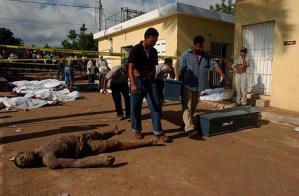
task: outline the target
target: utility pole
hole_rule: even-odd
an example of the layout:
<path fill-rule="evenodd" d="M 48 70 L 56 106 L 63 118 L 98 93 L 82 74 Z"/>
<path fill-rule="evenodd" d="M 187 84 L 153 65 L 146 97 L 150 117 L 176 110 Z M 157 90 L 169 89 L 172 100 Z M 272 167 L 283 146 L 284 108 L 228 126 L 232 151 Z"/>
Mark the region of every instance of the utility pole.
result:
<path fill-rule="evenodd" d="M 102 1 L 100 0 L 98 0 L 98 8 L 95 9 L 97 9 L 96 12 L 97 13 L 96 16 L 96 18 L 98 13 L 98 28 L 100 32 L 102 30 L 103 14 L 104 10 L 103 8 Z"/>

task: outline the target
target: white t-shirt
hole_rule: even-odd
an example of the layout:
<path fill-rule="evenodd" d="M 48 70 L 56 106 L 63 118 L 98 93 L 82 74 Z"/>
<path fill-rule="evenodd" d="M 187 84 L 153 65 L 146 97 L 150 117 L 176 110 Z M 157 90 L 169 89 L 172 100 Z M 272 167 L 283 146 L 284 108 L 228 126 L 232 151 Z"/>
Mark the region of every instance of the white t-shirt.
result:
<path fill-rule="evenodd" d="M 155 78 L 158 79 L 167 79 L 169 73 L 172 71 L 171 68 L 163 63 L 156 65 L 156 69 Z"/>
<path fill-rule="evenodd" d="M 95 74 L 94 69 L 95 71 L 95 67 L 92 61 L 90 59 L 87 64 L 87 72 L 88 76 L 90 74 Z"/>
<path fill-rule="evenodd" d="M 235 61 L 235 63 L 231 66 L 234 68 L 238 67 L 236 66 L 240 64 L 245 64 L 246 63 L 248 68 L 249 66 L 250 68 L 250 66 L 252 59 L 248 56 L 246 56 L 244 60 L 247 62 L 242 62 L 244 61 L 243 60 L 241 56 Z"/>
<path fill-rule="evenodd" d="M 106 60 L 105 59 L 101 60 L 101 59 L 97 61 L 97 65 L 96 66 L 98 67 L 100 75 L 101 74 L 106 74 L 110 71 L 110 67 L 109 69 L 108 64 Z"/>

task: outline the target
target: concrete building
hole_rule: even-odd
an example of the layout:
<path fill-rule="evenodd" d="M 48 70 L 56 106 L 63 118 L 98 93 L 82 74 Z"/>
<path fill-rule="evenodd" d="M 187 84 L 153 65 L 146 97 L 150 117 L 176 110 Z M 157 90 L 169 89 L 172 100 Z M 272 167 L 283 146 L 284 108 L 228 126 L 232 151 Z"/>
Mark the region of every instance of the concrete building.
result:
<path fill-rule="evenodd" d="M 263 95 L 263 98 L 270 100 L 270 105 L 274 107 L 295 111 L 299 111 L 299 68 L 298 64 L 299 56 L 299 48 L 298 44 L 299 36 L 299 13 L 298 9 L 299 5 L 299 0 L 237 0 L 236 13 L 235 38 L 235 57 L 237 57 L 241 47 L 247 47 L 249 50 L 249 54 L 253 59 L 253 64 L 248 71 L 249 77 L 248 83 L 250 92 Z"/>
<path fill-rule="evenodd" d="M 206 40 L 206 50 L 217 56 L 232 57 L 233 55 L 234 37 L 234 18 L 233 16 L 193 6 L 180 3 L 173 3 L 152 11 L 140 16 L 119 24 L 100 32 L 94 34 L 94 39 L 98 39 L 99 51 L 122 52 L 128 52 L 132 47 L 140 42 L 144 37 L 144 33 L 148 27 L 152 27 L 156 28 L 160 34 L 156 47 L 160 55 L 175 56 L 180 56 L 186 50 L 192 46 L 193 37 L 200 35 L 204 36 Z M 112 66 L 120 63 L 120 60 L 111 60 L 110 62 Z"/>

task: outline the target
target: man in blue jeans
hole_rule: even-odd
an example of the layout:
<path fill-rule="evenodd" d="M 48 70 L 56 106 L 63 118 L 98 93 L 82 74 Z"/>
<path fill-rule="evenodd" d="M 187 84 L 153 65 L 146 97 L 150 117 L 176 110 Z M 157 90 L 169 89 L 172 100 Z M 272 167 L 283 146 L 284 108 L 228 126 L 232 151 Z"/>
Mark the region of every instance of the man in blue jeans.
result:
<path fill-rule="evenodd" d="M 140 43 L 133 47 L 129 54 L 128 62 L 129 64 L 129 76 L 131 87 L 131 94 L 130 98 L 131 110 L 131 121 L 132 131 L 134 132 L 136 139 L 142 139 L 143 137 L 141 133 L 142 128 L 141 123 L 141 111 L 142 107 L 143 99 L 146 98 L 148 106 L 151 112 L 151 115 L 153 127 L 153 131 L 158 139 L 164 142 L 168 142 L 169 138 L 164 134 L 161 125 L 160 112 L 161 114 L 160 98 L 158 93 L 157 84 L 155 78 L 155 66 L 158 65 L 158 55 L 157 51 L 154 47 L 157 41 L 159 34 L 157 30 L 153 28 L 149 28 L 145 33 L 144 37 L 144 41 L 141 41 Z"/>

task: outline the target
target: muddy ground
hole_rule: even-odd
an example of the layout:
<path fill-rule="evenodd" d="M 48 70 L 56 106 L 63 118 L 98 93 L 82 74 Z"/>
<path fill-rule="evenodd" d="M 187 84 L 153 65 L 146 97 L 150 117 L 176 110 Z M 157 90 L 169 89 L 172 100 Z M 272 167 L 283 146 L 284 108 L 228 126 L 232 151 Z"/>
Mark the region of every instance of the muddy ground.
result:
<path fill-rule="evenodd" d="M 116 157 L 116 168 L 73 169 L 51 170 L 47 168 L 25 169 L 17 169 L 9 159 L 18 152 L 25 150 L 32 150 L 62 135 L 79 134 L 90 130 L 106 131 L 111 129 L 116 121 L 112 99 L 111 95 L 101 96 L 97 93 L 83 93 L 84 98 L 61 106 L 55 106 L 19 112 L 0 112 L 1 156 L 1 185 L 2 195 L 57 195 L 61 193 L 68 193 L 72 196 L 93 195 L 228 195 L 299 195 L 299 133 L 294 131 L 291 127 L 264 122 L 261 128 L 246 130 L 198 140 L 192 140 L 185 137 L 181 131 L 181 108 L 179 102 L 167 102 L 164 111 L 162 124 L 166 133 L 173 138 L 173 142 L 162 146 L 144 148 L 113 153 Z M 143 131 L 146 135 L 145 140 L 153 137 L 151 130 L 151 122 L 149 112 L 146 107 L 143 111 Z M 134 139 L 130 131 L 128 121 L 118 122 L 119 128 L 127 130 L 121 135 L 114 138 L 125 141 Z M 211 110 L 208 106 L 200 105 L 198 112 L 203 112 Z M 22 128 L 24 132 L 16 133 L 17 128 Z"/>

